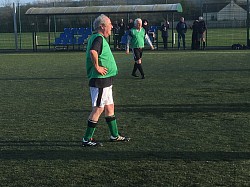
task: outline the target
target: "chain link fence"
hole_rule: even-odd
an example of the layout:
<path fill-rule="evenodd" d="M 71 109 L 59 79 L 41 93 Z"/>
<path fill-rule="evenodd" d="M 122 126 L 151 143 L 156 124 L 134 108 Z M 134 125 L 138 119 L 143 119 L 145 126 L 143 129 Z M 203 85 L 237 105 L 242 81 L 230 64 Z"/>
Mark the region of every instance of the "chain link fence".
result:
<path fill-rule="evenodd" d="M 231 3 L 216 3 L 210 4 L 205 2 L 195 7 L 192 3 L 185 1 L 185 5 L 183 5 L 183 13 L 170 14 L 168 13 L 144 13 L 122 14 L 113 14 L 109 15 L 112 21 L 118 21 L 123 18 L 126 23 L 130 18 L 134 19 L 138 17 L 149 20 L 150 26 L 160 27 L 164 20 L 168 20 L 170 22 L 169 37 L 170 48 L 177 49 L 177 37 L 175 28 L 180 16 L 184 17 L 189 28 L 186 34 L 186 44 L 187 48 L 191 48 L 192 29 L 190 29 L 193 23 L 199 16 L 203 16 L 207 26 L 206 41 L 207 39 L 207 48 L 230 48 L 234 44 L 238 44 L 249 46 L 249 7 L 248 0 L 241 4 L 237 4 L 232 1 Z M 28 51 L 59 50 L 55 45 L 56 39 L 64 32 L 65 28 L 91 28 L 92 22 L 96 15 L 72 15 L 40 16 L 28 16 L 24 14 L 32 5 L 17 5 L 16 8 L 14 4 L 12 6 L 4 7 L 0 7 L 0 51 Z M 156 31 L 156 39 L 155 41 L 159 50 L 163 48 L 161 35 L 160 31 Z M 64 50 L 82 50 L 83 46 L 76 45 L 76 46 L 73 45 L 66 48 L 61 48 Z M 113 45 L 113 38 L 112 35 L 109 39 L 110 44 Z M 59 4 L 49 4 L 48 6 L 62 6 Z M 83 6 L 74 2 L 73 6 Z"/>

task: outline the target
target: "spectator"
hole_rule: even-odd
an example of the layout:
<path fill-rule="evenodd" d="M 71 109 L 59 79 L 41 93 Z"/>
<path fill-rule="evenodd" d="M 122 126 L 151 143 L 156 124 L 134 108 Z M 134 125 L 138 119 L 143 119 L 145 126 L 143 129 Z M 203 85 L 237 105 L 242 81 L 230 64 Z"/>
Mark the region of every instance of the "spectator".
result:
<path fill-rule="evenodd" d="M 201 47 L 201 49 L 203 49 L 204 51 L 206 44 L 206 32 L 207 28 L 204 20 L 202 16 L 200 16 L 199 19 L 198 25 L 199 39 Z"/>
<path fill-rule="evenodd" d="M 199 39 L 198 24 L 198 22 L 200 21 L 196 20 L 192 23 L 194 24 L 190 27 L 192 30 L 192 43 L 191 48 L 192 50 L 196 50 L 199 49 L 200 44 Z"/>
<path fill-rule="evenodd" d="M 113 30 L 112 28 L 113 32 L 114 45 L 114 49 L 119 49 L 120 43 L 119 38 L 120 26 L 119 28 L 118 23 L 116 20 L 113 25 Z"/>
<path fill-rule="evenodd" d="M 155 32 L 150 30 L 150 28 L 149 23 L 147 19 L 143 19 L 142 22 L 142 26 L 145 30 L 145 31 L 148 35 L 151 41 L 154 43 L 155 39 Z"/>
<path fill-rule="evenodd" d="M 119 29 L 118 44 L 118 48 L 121 49 L 121 41 L 122 37 L 125 33 L 126 29 L 126 26 L 122 18 L 120 23 L 119 21 L 118 27 L 119 25 Z"/>
<path fill-rule="evenodd" d="M 129 19 L 129 24 L 128 22 L 127 30 L 129 30 L 133 28 L 134 27 L 134 23 L 133 19 Z"/>
<path fill-rule="evenodd" d="M 185 51 L 186 47 L 186 44 L 185 37 L 187 30 L 187 23 L 186 25 L 184 17 L 181 17 L 180 20 L 177 25 L 176 28 L 178 35 L 178 50 L 180 50 L 180 43 L 182 39 L 183 44 L 183 48 Z"/>
<path fill-rule="evenodd" d="M 148 35 L 149 30 L 149 26 L 148 21 L 147 19 L 143 19 L 142 22 L 142 26 L 145 30 L 145 31 Z"/>
<path fill-rule="evenodd" d="M 168 35 L 169 23 L 166 19 L 163 24 L 161 26 L 161 33 L 163 34 L 161 34 L 163 41 L 164 49 L 168 49 Z"/>

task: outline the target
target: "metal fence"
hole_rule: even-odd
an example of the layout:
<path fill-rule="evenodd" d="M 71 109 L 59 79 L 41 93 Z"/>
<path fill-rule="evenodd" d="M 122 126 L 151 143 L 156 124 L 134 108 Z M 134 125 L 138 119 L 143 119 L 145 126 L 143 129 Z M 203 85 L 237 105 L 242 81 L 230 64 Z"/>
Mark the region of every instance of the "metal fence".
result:
<path fill-rule="evenodd" d="M 0 14 L 0 52 L 11 51 L 26 51 L 63 50 L 84 50 L 84 40 L 82 44 L 76 43 L 70 43 L 70 45 L 55 45 L 60 37 L 64 32 L 66 28 L 74 29 L 75 28 L 91 28 L 92 21 L 96 15 L 86 15 L 63 16 L 64 15 L 48 17 L 42 16 L 29 16 L 23 15 L 30 6 L 19 6 L 15 7 L 14 5 L 9 7 L 5 16 Z M 130 18 L 135 18 L 140 17 L 149 20 L 149 24 L 155 28 L 160 27 L 165 18 L 170 21 L 169 48 L 173 49 L 177 48 L 177 37 L 175 28 L 180 16 L 184 16 L 186 19 L 187 25 L 191 27 L 193 21 L 201 15 L 204 17 L 208 29 L 207 32 L 207 48 L 230 48 L 234 44 L 238 44 L 249 46 L 249 12 L 249 5 L 247 3 L 239 5 L 233 5 L 237 8 L 230 8 L 230 4 L 218 5 L 214 5 L 216 8 L 211 9 L 211 5 L 205 4 L 192 10 L 193 12 L 184 9 L 183 14 L 150 14 L 146 13 L 120 14 L 115 14 L 109 15 L 112 21 L 120 20 L 122 17 L 126 22 Z M 156 37 L 154 43 L 160 51 L 163 48 L 161 35 L 160 31 L 155 30 Z M 191 48 L 192 30 L 189 28 L 186 34 L 186 44 L 187 48 Z M 236 17 L 237 12 L 242 14 L 242 11 L 247 13 L 240 19 Z M 113 45 L 113 38 L 112 36 L 108 39 L 112 47 Z M 218 20 L 218 16 L 221 11 L 225 13 L 220 15 L 220 20 Z M 6 24 L 5 17 L 9 19 L 8 24 Z"/>

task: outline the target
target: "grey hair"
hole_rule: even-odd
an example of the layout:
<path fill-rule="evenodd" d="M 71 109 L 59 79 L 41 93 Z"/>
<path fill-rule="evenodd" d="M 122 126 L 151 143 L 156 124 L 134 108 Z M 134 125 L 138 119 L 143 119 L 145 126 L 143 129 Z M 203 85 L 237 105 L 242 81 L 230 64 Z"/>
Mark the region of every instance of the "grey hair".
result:
<path fill-rule="evenodd" d="M 102 14 L 96 18 L 93 23 L 93 27 L 96 32 L 100 27 L 101 25 L 105 25 L 106 24 L 106 20 L 107 16 L 103 14 Z"/>
<path fill-rule="evenodd" d="M 139 21 L 142 22 L 142 19 L 140 18 L 138 18 L 134 20 L 134 25 L 136 26 Z"/>

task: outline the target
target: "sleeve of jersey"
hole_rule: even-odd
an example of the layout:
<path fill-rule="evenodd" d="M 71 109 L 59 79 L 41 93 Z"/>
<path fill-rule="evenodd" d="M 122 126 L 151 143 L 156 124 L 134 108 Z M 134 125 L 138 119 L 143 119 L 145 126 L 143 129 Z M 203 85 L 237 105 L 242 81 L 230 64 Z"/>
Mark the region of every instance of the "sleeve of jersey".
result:
<path fill-rule="evenodd" d="M 145 34 L 145 39 L 148 45 L 151 46 L 152 46 L 152 43 L 148 35 L 149 34 Z"/>
<path fill-rule="evenodd" d="M 102 51 L 102 44 L 103 40 L 101 36 L 99 36 L 95 38 L 90 49 L 90 50 L 94 50 L 97 51 L 98 55 L 100 55 Z"/>

